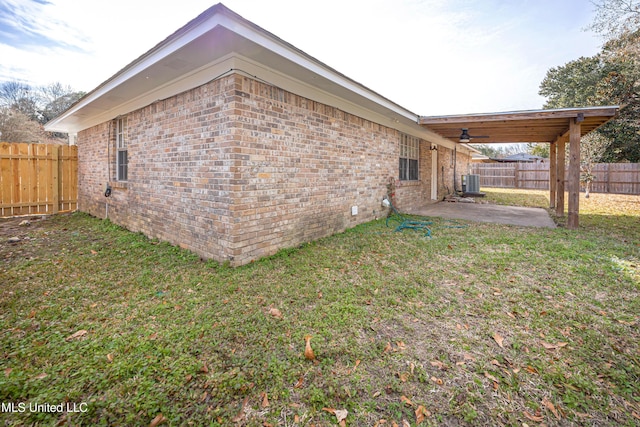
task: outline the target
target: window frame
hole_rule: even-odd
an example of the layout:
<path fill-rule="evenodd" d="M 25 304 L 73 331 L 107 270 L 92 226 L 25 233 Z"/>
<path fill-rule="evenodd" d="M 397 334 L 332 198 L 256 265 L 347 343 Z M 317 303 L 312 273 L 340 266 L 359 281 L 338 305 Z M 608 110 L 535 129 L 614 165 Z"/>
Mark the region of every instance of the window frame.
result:
<path fill-rule="evenodd" d="M 402 133 L 400 137 L 398 171 L 398 176 L 400 181 L 419 181 L 420 171 L 419 159 L 420 155 L 420 139 L 416 137 Z"/>
<path fill-rule="evenodd" d="M 116 181 L 128 181 L 128 122 L 127 117 L 121 117 L 116 120 Z"/>

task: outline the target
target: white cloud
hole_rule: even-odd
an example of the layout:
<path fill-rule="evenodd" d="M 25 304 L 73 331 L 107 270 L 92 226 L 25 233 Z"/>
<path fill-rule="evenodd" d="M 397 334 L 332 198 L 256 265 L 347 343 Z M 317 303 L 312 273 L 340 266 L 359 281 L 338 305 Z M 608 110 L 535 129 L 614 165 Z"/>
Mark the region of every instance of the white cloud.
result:
<path fill-rule="evenodd" d="M 580 29 L 590 22 L 591 14 L 582 0 L 341 0 L 306 1 L 299 0 L 224 0 L 225 5 L 242 16 L 351 78 L 416 113 L 425 115 L 540 108 L 543 101 L 537 94 L 538 86 L 548 68 L 563 64 L 582 55 L 594 55 L 597 51 L 598 41 Z M 45 5 L 26 0 L 4 0 L 13 4 L 30 4 L 33 24 L 44 38 L 64 41 L 76 49 L 55 46 L 45 49 L 22 49 L 7 45 L 6 40 L 0 39 L 0 56 L 10 60 L 0 62 L 0 79 L 15 78 L 39 85 L 57 81 L 88 92 L 212 5 L 210 0 L 186 0 L 168 3 L 151 0 L 112 0 L 108 2 L 65 0 L 51 0 Z"/>

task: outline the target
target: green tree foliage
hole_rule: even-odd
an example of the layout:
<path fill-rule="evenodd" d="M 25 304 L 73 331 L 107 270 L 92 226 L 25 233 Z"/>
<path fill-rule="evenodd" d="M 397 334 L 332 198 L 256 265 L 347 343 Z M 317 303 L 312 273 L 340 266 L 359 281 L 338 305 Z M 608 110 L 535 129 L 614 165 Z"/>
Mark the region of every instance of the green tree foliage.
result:
<path fill-rule="evenodd" d="M 596 96 L 598 86 L 602 80 L 606 78 L 607 74 L 607 65 L 600 55 L 592 57 L 582 57 L 576 60 L 569 62 L 563 66 L 551 68 L 547 73 L 540 86 L 539 94 L 547 98 L 544 108 L 561 108 L 584 107 L 592 105 Z"/>
<path fill-rule="evenodd" d="M 596 161 L 617 162 L 623 161 L 640 162 L 640 0 L 601 0 L 593 2 L 596 9 L 596 15 L 590 28 L 604 37 L 605 43 L 600 53 L 592 57 L 581 57 L 562 66 L 550 69 L 541 84 L 539 93 L 547 98 L 544 108 L 565 108 L 589 106 L 621 105 L 619 115 L 597 131 L 608 143 L 604 152 L 599 155 Z"/>
<path fill-rule="evenodd" d="M 526 152 L 530 154 L 538 156 L 544 158 L 549 158 L 550 154 L 550 148 L 549 144 L 532 143 L 528 143 Z"/>
<path fill-rule="evenodd" d="M 527 150 L 524 149 L 523 144 L 471 144 L 471 146 L 479 151 L 484 155 L 491 158 L 502 158 L 514 154 L 520 153 Z"/>

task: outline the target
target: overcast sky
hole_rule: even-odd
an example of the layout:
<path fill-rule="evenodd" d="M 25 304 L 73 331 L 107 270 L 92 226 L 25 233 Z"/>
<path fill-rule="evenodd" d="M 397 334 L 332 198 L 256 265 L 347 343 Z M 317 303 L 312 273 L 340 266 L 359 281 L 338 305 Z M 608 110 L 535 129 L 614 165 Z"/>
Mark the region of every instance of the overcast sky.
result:
<path fill-rule="evenodd" d="M 417 114 L 432 115 L 540 109 L 545 100 L 536 93 L 547 70 L 583 56 L 592 56 L 599 51 L 602 40 L 583 29 L 591 22 L 594 12 L 590 0 L 223 0 L 224 5 L 242 16 L 351 78 Z M 0 5 L 0 81 L 19 80 L 36 86 L 59 82 L 78 90 L 90 91 L 216 2 L 207 0 L 1 0 Z"/>

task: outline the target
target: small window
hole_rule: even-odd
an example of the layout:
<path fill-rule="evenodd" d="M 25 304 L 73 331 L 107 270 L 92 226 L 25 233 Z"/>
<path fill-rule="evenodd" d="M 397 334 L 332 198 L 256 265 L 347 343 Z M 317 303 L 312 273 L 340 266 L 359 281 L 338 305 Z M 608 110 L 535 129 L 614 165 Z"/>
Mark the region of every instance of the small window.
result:
<path fill-rule="evenodd" d="M 401 134 L 399 164 L 399 179 L 404 181 L 413 180 L 419 180 L 419 139 L 405 134 Z"/>
<path fill-rule="evenodd" d="M 128 151 L 127 146 L 128 142 L 127 125 L 127 118 L 125 117 L 117 120 L 117 132 L 116 136 L 117 148 L 117 181 L 127 181 L 128 177 Z"/>

